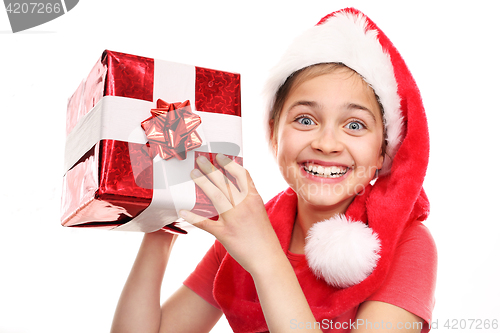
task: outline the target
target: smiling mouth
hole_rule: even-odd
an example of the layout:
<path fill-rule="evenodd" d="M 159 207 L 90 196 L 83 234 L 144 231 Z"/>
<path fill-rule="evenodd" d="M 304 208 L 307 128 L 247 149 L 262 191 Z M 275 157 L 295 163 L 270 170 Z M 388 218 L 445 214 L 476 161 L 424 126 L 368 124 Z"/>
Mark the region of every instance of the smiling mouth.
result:
<path fill-rule="evenodd" d="M 326 167 L 309 164 L 310 165 L 304 165 L 303 168 L 307 173 L 316 176 L 326 178 L 337 178 L 341 177 L 347 173 L 349 169 L 350 168 L 344 167 L 338 167 L 336 166 Z"/>

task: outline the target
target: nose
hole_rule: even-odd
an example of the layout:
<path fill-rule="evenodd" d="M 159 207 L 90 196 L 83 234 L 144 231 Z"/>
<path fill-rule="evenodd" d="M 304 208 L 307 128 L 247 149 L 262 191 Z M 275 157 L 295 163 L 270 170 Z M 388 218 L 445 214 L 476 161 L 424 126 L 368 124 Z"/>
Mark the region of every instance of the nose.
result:
<path fill-rule="evenodd" d="M 339 133 L 336 133 L 334 129 L 325 127 L 320 131 L 317 132 L 316 136 L 311 143 L 311 147 L 315 150 L 321 152 L 325 154 L 336 153 L 340 152 L 344 149 L 344 145 L 340 137 Z"/>

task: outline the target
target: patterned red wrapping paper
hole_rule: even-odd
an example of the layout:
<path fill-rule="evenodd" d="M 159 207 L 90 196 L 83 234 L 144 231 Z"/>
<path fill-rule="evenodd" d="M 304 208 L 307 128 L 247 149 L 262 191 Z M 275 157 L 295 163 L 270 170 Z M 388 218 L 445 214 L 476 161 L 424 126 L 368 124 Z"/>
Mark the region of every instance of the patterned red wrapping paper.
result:
<path fill-rule="evenodd" d="M 149 155 L 147 144 L 113 139 L 101 139 L 85 153 L 73 164 L 67 167 L 63 182 L 61 222 L 63 226 L 113 229 L 128 223 L 138 216 L 151 204 L 154 190 L 153 161 Z M 159 69 L 154 67 L 158 60 L 111 51 L 104 51 L 103 55 L 93 68 L 86 80 L 80 85 L 68 102 L 66 131 L 69 138 L 75 127 L 84 127 L 95 107 L 106 96 L 112 96 L 149 102 L 156 104 L 157 100 L 153 100 L 155 79 Z M 194 80 L 194 101 L 190 101 L 195 110 L 231 116 L 241 117 L 240 90 L 240 75 L 236 74 L 193 66 Z M 193 208 L 196 213 L 212 218 L 217 218 L 217 213 L 207 196 L 196 186 L 196 202 Z M 173 222 L 162 228 L 175 233 L 186 233 Z M 218 152 L 193 151 L 194 157 L 203 154 L 215 162 L 214 156 Z M 183 77 L 176 73 L 161 73 L 161 75 L 175 75 L 174 79 L 180 81 L 192 79 Z M 228 156 L 242 165 L 242 156 Z M 226 129 L 218 127 L 217 131 L 223 133 Z M 113 123 L 102 126 L 120 126 Z M 170 103 L 185 101 L 166 101 Z M 195 168 L 194 162 L 190 169 Z"/>

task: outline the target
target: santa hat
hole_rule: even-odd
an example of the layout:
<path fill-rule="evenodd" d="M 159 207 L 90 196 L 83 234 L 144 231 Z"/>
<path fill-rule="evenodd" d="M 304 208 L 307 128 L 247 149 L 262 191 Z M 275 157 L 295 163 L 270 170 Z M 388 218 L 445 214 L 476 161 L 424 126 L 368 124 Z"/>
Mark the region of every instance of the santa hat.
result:
<path fill-rule="evenodd" d="M 369 194 L 363 196 L 363 210 L 367 216 L 368 224 L 353 220 L 354 213 L 350 217 L 338 216 L 317 223 L 311 228 L 306 244 L 306 254 L 309 265 L 315 274 L 334 286 L 345 288 L 359 283 L 377 271 L 378 275 L 385 276 L 400 235 L 408 223 L 415 219 L 423 220 L 428 216 L 429 205 L 422 186 L 428 162 L 429 144 L 427 122 L 419 91 L 409 70 L 399 53 L 387 37 L 367 16 L 354 8 L 347 8 L 328 15 L 317 24 L 295 39 L 277 66 L 272 70 L 264 91 L 270 118 L 277 91 L 293 73 L 306 67 L 322 63 L 341 63 L 355 71 L 372 87 L 383 108 L 383 118 L 386 134 L 386 155 L 377 180 Z"/>

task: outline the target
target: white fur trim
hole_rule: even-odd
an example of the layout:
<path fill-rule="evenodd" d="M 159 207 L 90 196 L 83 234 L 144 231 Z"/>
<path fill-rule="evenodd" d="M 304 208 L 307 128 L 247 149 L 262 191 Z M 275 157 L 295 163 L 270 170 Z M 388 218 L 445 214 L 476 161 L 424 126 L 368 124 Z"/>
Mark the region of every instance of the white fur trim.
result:
<path fill-rule="evenodd" d="M 280 87 L 292 73 L 308 66 L 321 63 L 341 62 L 361 75 L 374 90 L 384 108 L 384 119 L 387 135 L 387 155 L 394 156 L 400 144 L 403 122 L 400 107 L 400 98 L 397 92 L 398 88 L 390 56 L 382 47 L 378 39 L 376 30 L 367 30 L 367 18 L 361 14 L 357 15 L 345 12 L 340 12 L 330 18 L 322 24 L 312 27 L 294 41 L 278 64 L 272 69 L 264 91 L 267 110 L 270 114 L 276 93 Z M 380 174 L 385 174 L 390 170 L 391 158 L 386 158 Z"/>
<path fill-rule="evenodd" d="M 377 234 L 364 223 L 356 221 L 350 221 L 342 214 L 314 224 L 311 228 L 306 239 L 305 253 L 309 266 L 316 276 L 323 279 L 329 284 L 336 287 L 345 288 L 358 283 L 362 281 L 371 274 L 376 265 L 379 258 L 380 242 Z"/>

